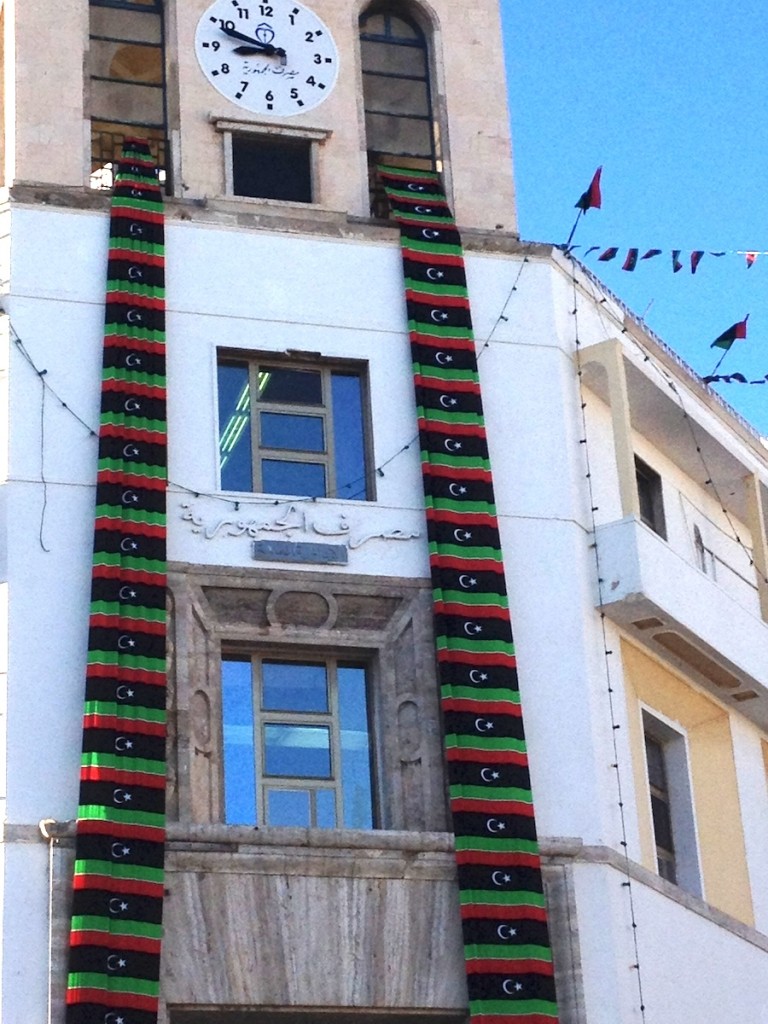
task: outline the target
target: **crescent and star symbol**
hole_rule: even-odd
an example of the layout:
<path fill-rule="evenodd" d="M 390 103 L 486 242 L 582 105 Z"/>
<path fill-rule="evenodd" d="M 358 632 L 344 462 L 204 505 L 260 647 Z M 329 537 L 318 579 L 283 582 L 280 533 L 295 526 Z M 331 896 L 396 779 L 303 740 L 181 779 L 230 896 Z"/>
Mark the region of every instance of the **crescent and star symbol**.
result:
<path fill-rule="evenodd" d="M 128 269 L 128 279 L 132 281 L 139 280 L 143 279 L 143 268 L 136 265 L 131 265 Z"/>
<path fill-rule="evenodd" d="M 408 190 L 418 192 L 425 192 L 425 185 L 417 184 L 412 182 L 407 185 Z"/>
<path fill-rule="evenodd" d="M 125 601 L 136 599 L 138 595 L 136 590 L 129 586 L 121 586 L 119 593 L 119 599 Z"/>
<path fill-rule="evenodd" d="M 140 237 L 144 234 L 144 230 L 142 225 L 134 222 L 129 227 L 129 236 L 135 238 Z"/>
<path fill-rule="evenodd" d="M 432 320 L 437 323 L 446 321 L 449 317 L 445 311 L 438 309 L 432 309 L 430 315 Z"/>
<path fill-rule="evenodd" d="M 454 482 L 449 485 L 449 492 L 452 496 L 457 497 L 465 496 L 467 492 L 467 488 Z"/>
<path fill-rule="evenodd" d="M 119 636 L 117 643 L 117 649 L 120 651 L 125 651 L 133 649 L 136 645 L 136 641 L 128 635 L 124 635 Z"/>
<path fill-rule="evenodd" d="M 444 271 L 431 267 L 429 267 L 426 272 L 427 279 L 433 281 L 438 281 L 443 279 L 445 275 Z"/>
<path fill-rule="evenodd" d="M 459 586 L 464 589 L 472 589 L 477 586 L 477 579 L 466 574 L 461 574 L 458 578 Z M 474 673 L 476 670 L 472 670 Z M 471 679 L 471 672 L 470 677 Z"/>
<path fill-rule="evenodd" d="M 497 929 L 497 936 L 503 941 L 508 941 L 517 936 L 517 930 L 505 924 L 500 924 Z"/>
<path fill-rule="evenodd" d="M 475 727 L 478 732 L 486 732 L 494 730 L 494 723 L 486 719 L 480 718 L 475 719 Z"/>
<path fill-rule="evenodd" d="M 127 490 L 122 493 L 121 500 L 124 505 L 132 504 L 136 504 L 139 502 L 139 498 L 135 491 L 131 490 Z"/>
<path fill-rule="evenodd" d="M 428 215 L 433 212 L 431 207 L 421 205 L 417 205 L 414 207 L 414 211 L 420 214 L 424 214 Z"/>
<path fill-rule="evenodd" d="M 440 238 L 441 234 L 440 230 L 430 229 L 422 229 L 422 236 L 428 240 L 432 240 Z"/>
<path fill-rule="evenodd" d="M 481 672 L 476 669 L 472 669 L 469 673 L 468 677 L 471 682 L 477 684 L 486 682 L 488 679 L 487 673 Z"/>
<path fill-rule="evenodd" d="M 487 831 L 493 834 L 497 834 L 506 830 L 506 824 L 498 819 L 496 818 L 489 818 L 486 823 Z"/>
<path fill-rule="evenodd" d="M 445 394 L 440 396 L 439 402 L 442 407 L 447 409 L 456 406 L 458 400 L 454 397 Z"/>
<path fill-rule="evenodd" d="M 129 908 L 129 903 L 117 897 L 112 897 L 109 902 L 109 909 L 112 914 L 118 914 L 126 912 Z"/>
<path fill-rule="evenodd" d="M 139 367 L 142 365 L 142 361 L 140 357 L 135 353 L 130 353 L 126 356 L 125 363 L 127 367 Z"/>
<path fill-rule="evenodd" d="M 139 449 L 136 445 L 131 444 L 124 446 L 123 453 L 124 457 L 129 459 L 138 457 L 140 453 Z"/>
<path fill-rule="evenodd" d="M 477 622 L 468 621 L 464 623 L 464 631 L 469 636 L 473 636 L 478 635 L 483 632 L 483 627 Z"/>
<path fill-rule="evenodd" d="M 116 954 L 110 954 L 107 959 L 107 968 L 111 971 L 115 971 L 123 969 L 127 967 L 127 960 Z"/>
<path fill-rule="evenodd" d="M 435 360 L 440 366 L 448 365 L 453 362 L 453 358 L 450 354 L 440 351 L 435 354 Z"/>
<path fill-rule="evenodd" d="M 116 859 L 121 859 L 131 854 L 131 848 L 124 845 L 121 843 L 117 842 L 112 844 L 112 856 Z"/>
<path fill-rule="evenodd" d="M 494 885 L 500 887 L 504 885 L 508 885 L 512 881 L 512 877 L 504 872 L 497 870 L 495 870 L 492 874 L 491 878 Z"/>
<path fill-rule="evenodd" d="M 117 752 L 121 753 L 129 751 L 133 749 L 133 741 L 124 736 L 119 736 L 115 738 L 114 747 Z"/>
<path fill-rule="evenodd" d="M 128 700 L 134 697 L 134 690 L 124 684 L 120 684 L 115 690 L 117 700 Z"/>
<path fill-rule="evenodd" d="M 138 551 L 139 544 L 131 537 L 126 537 L 121 541 L 120 548 L 122 552 L 126 553 L 132 551 Z"/>
<path fill-rule="evenodd" d="M 445 449 L 450 452 L 457 452 L 461 450 L 463 446 L 461 442 L 454 439 L 449 438 L 445 440 L 444 445 Z"/>
<path fill-rule="evenodd" d="M 127 312 L 126 319 L 129 324 L 143 323 L 143 315 L 139 310 L 132 309 Z"/>
<path fill-rule="evenodd" d="M 500 773 L 487 767 L 483 767 L 480 772 L 480 778 L 485 782 L 496 782 L 500 777 Z"/>
<path fill-rule="evenodd" d="M 105 1015 L 103 1024 L 129 1024 L 129 1020 L 113 1011 L 111 1011 Z"/>
<path fill-rule="evenodd" d="M 125 401 L 124 406 L 124 410 L 130 413 L 135 412 L 139 412 L 141 409 L 141 404 L 136 398 L 132 398 Z"/>
<path fill-rule="evenodd" d="M 113 791 L 113 800 L 116 805 L 124 805 L 131 802 L 132 798 L 132 794 L 128 791 L 124 789 L 118 788 Z"/>
<path fill-rule="evenodd" d="M 519 982 L 515 982 L 511 979 L 505 979 L 502 985 L 502 988 L 505 994 L 510 995 L 514 993 L 518 993 L 523 990 L 523 985 Z"/>
<path fill-rule="evenodd" d="M 454 538 L 460 543 L 467 541 L 472 539 L 472 532 L 460 529 L 456 529 L 454 532 Z"/>

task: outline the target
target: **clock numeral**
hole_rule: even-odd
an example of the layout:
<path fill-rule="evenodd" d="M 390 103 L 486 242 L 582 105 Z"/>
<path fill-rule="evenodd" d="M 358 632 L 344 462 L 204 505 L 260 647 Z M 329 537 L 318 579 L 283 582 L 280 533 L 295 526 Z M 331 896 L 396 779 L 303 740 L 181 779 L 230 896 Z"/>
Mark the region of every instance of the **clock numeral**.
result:
<path fill-rule="evenodd" d="M 323 60 L 321 55 L 316 53 L 315 55 L 314 53 L 314 63 L 317 65 L 322 64 Z"/>
<path fill-rule="evenodd" d="M 259 4 L 260 15 L 264 17 L 273 17 L 273 7 L 269 5 Z"/>
<path fill-rule="evenodd" d="M 236 28 L 232 20 L 218 19 L 212 19 L 218 22 L 222 29 L 233 30 Z"/>
<path fill-rule="evenodd" d="M 240 84 L 241 90 L 235 94 L 237 99 L 241 99 L 244 93 L 249 85 L 249 81 L 241 81 Z"/>
<path fill-rule="evenodd" d="M 230 72 L 230 68 L 229 64 L 225 63 L 224 62 L 221 66 L 220 70 L 222 74 L 229 74 Z"/>
<path fill-rule="evenodd" d="M 297 100 L 299 96 L 298 89 L 294 88 L 291 88 L 290 93 L 290 98 L 296 100 Z"/>
<path fill-rule="evenodd" d="M 313 42 L 315 38 L 316 33 L 309 31 L 305 31 L 305 42 Z"/>
<path fill-rule="evenodd" d="M 315 79 L 314 76 L 309 76 L 306 80 L 307 85 L 316 86 L 316 83 L 317 84 Z"/>
<path fill-rule="evenodd" d="M 273 93 L 271 90 L 267 91 L 265 95 L 265 99 L 271 103 L 274 99 L 274 95 Z"/>
<path fill-rule="evenodd" d="M 289 15 L 290 24 L 295 26 L 296 20 L 295 22 L 296 17 L 300 12 L 299 8 L 294 8 L 292 12 Z"/>
<path fill-rule="evenodd" d="M 220 47 L 220 43 L 218 41 L 214 41 L 210 43 L 203 43 L 203 47 L 210 47 L 214 52 L 218 51 Z"/>
<path fill-rule="evenodd" d="M 238 18 L 245 20 L 249 20 L 250 16 L 250 11 L 245 8 L 238 8 Z"/>

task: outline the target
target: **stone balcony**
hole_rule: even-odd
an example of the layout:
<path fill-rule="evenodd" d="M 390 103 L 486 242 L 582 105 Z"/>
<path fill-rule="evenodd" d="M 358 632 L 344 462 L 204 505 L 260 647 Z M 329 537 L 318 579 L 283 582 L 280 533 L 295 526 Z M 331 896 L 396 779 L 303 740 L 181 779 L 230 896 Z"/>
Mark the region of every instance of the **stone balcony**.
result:
<path fill-rule="evenodd" d="M 763 729 L 768 728 L 768 625 L 646 526 L 630 515 L 623 519 L 598 526 L 596 534 L 600 564 L 600 596 L 606 616 L 680 668 L 727 703 L 731 703 Z"/>

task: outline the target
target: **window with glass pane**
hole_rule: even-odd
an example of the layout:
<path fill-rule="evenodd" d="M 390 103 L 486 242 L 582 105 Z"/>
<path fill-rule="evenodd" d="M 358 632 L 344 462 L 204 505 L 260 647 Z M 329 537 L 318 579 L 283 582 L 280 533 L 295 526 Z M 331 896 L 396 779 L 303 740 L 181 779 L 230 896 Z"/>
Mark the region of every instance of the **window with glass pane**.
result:
<path fill-rule="evenodd" d="M 221 659 L 225 821 L 230 824 L 371 829 L 374 825 L 373 793 L 366 665 L 334 659 L 297 661 L 257 656 L 246 658 L 226 655 Z"/>
<path fill-rule="evenodd" d="M 160 0 L 90 0 L 90 69 L 89 110 L 91 121 L 91 186 L 95 188 L 111 188 L 114 162 L 121 156 L 123 140 L 128 136 L 147 139 L 160 169 L 161 180 L 165 180 L 166 153 L 165 62 L 162 6 Z"/>
<path fill-rule="evenodd" d="M 393 14 L 388 5 L 375 4 L 360 18 L 360 39 L 367 148 L 369 156 L 372 212 L 377 216 L 388 217 L 387 201 L 376 179 L 376 165 L 383 163 L 393 163 L 398 166 L 428 169 L 437 169 L 439 159 L 436 125 L 433 118 L 427 40 L 418 24 L 401 11 Z"/>
<path fill-rule="evenodd" d="M 221 356 L 218 367 L 219 441 L 222 490 L 301 496 L 364 499 L 371 497 L 367 453 L 364 376 L 357 370 L 323 365 L 304 367 Z"/>

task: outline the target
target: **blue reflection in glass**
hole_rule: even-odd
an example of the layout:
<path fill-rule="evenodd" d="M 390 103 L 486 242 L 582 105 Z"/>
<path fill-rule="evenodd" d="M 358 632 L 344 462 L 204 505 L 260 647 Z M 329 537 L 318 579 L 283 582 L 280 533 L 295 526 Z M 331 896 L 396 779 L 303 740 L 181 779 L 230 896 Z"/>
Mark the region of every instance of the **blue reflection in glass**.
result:
<path fill-rule="evenodd" d="M 344 827 L 368 829 L 373 828 L 373 812 L 370 741 L 369 735 L 366 672 L 361 666 L 339 665 L 337 670 L 338 676 L 338 695 L 341 737 L 341 771 Z"/>
<path fill-rule="evenodd" d="M 262 464 L 262 489 L 264 493 L 317 497 L 324 497 L 326 493 L 325 467 L 321 464 L 263 459 Z"/>
<path fill-rule="evenodd" d="M 295 405 L 323 405 L 321 372 L 308 370 L 298 370 L 261 366 L 259 374 L 259 400 L 265 402 L 276 402 Z"/>
<path fill-rule="evenodd" d="M 260 415 L 261 445 L 265 448 L 320 452 L 325 451 L 324 429 L 322 417 L 262 412 Z"/>
<path fill-rule="evenodd" d="M 273 710 L 308 712 L 323 712 L 328 710 L 327 679 L 327 670 L 325 664 L 313 664 L 264 661 L 262 665 L 262 705 L 264 709 Z"/>
<path fill-rule="evenodd" d="M 332 828 L 336 827 L 335 791 L 331 790 L 321 789 L 315 791 L 316 811 L 316 826 L 322 828 Z"/>
<path fill-rule="evenodd" d="M 257 824 L 254 742 L 254 727 L 251 670 L 251 662 L 223 659 L 221 664 L 223 733 L 224 743 L 224 789 L 225 821 L 230 824 Z"/>
<path fill-rule="evenodd" d="M 330 735 L 328 727 L 282 724 L 264 724 L 265 770 L 268 775 L 294 777 L 327 778 L 331 776 Z"/>
<path fill-rule="evenodd" d="M 300 826 L 307 827 L 311 825 L 310 810 L 310 795 L 309 791 L 273 789 L 267 792 L 267 823 L 271 826 Z"/>
<path fill-rule="evenodd" d="M 249 372 L 247 364 L 219 364 L 218 370 L 219 442 L 221 474 L 221 486 L 223 490 L 253 491 Z"/>
<path fill-rule="evenodd" d="M 337 496 L 343 498 L 367 498 L 367 488 L 362 395 L 362 382 L 359 375 L 332 373 L 331 381 L 335 468 Z"/>

